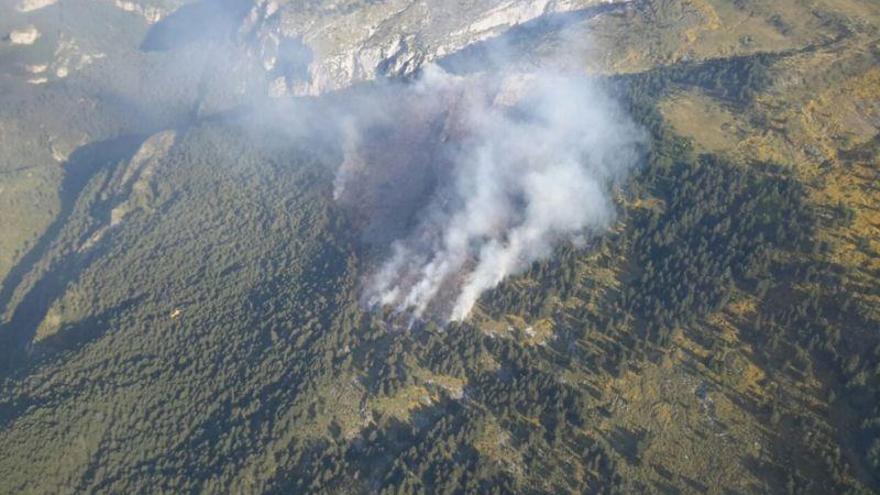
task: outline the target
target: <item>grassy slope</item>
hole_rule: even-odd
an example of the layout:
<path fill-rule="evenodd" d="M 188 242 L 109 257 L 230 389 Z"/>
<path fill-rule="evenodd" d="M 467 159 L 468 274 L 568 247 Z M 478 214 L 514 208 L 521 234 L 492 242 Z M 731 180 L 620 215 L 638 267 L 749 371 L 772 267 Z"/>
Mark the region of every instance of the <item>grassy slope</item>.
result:
<path fill-rule="evenodd" d="M 816 239 L 828 245 L 821 254 L 776 253 L 780 259 L 829 263 L 844 273 L 843 283 L 851 289 L 861 313 L 877 320 L 877 288 L 880 284 L 880 219 L 877 215 L 879 163 L 876 141 L 880 130 L 877 77 L 880 9 L 875 2 L 741 2 L 703 1 L 688 2 L 650 2 L 660 17 L 637 16 L 636 22 L 644 22 L 644 30 L 633 29 L 621 46 L 608 50 L 611 70 L 633 70 L 683 59 L 710 59 L 754 52 L 781 52 L 787 55 L 771 66 L 773 83 L 744 108 L 714 96 L 699 88 L 680 86 L 659 103 L 664 118 L 680 134 L 692 140 L 697 150 L 721 154 L 746 167 L 757 161 L 771 161 L 789 168 L 806 187 L 810 205 L 820 213 Z M 612 415 L 611 424 L 626 424 L 630 430 L 651 432 L 653 440 L 645 455 L 656 469 L 636 468 L 634 476 L 670 481 L 686 490 L 701 489 L 686 480 L 698 478 L 709 492 L 729 488 L 746 491 L 761 469 L 743 471 L 730 459 L 758 459 L 760 465 L 792 474 L 797 464 L 808 478 L 821 470 L 805 459 L 825 453 L 799 454 L 801 447 L 777 448 L 790 434 L 803 434 L 795 427 L 769 428 L 762 410 L 745 405 L 773 403 L 783 390 L 783 409 L 797 421 L 813 422 L 812 434 L 834 442 L 855 434 L 860 422 L 827 401 L 828 388 L 841 387 L 818 369 L 795 374 L 761 358 L 750 330 L 766 305 L 775 303 L 766 296 L 737 292 L 729 304 L 698 327 L 677 335 L 674 351 L 607 387 L 612 397 L 620 397 L 628 406 Z M 722 393 L 714 407 L 731 428 L 717 444 L 714 433 L 698 433 L 707 426 L 690 424 L 705 414 L 686 386 L 675 393 L 676 383 L 694 383 L 711 379 Z M 870 485 L 877 483 L 858 458 L 856 444 L 843 442 L 843 456 L 852 466 L 851 475 Z M 619 41 L 617 24 L 610 20 L 600 27 L 598 38 Z M 656 26 L 664 18 L 682 27 L 663 29 Z M 800 284 L 802 290 L 828 290 L 816 284 Z M 843 221 L 833 211 L 848 210 L 849 219 Z M 721 360 L 722 366 L 714 371 L 705 364 Z"/>

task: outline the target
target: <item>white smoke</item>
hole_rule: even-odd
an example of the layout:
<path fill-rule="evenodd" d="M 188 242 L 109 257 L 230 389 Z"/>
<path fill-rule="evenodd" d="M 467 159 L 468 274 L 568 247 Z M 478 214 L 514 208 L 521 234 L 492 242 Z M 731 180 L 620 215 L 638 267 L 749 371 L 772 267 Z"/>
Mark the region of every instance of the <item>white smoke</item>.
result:
<path fill-rule="evenodd" d="M 380 81 L 313 98 L 267 98 L 280 74 L 268 74 L 242 31 L 245 15 L 254 14 L 250 1 L 194 2 L 151 27 L 139 50 L 121 49 L 66 78 L 65 87 L 88 94 L 110 96 L 99 101 L 108 112 L 107 130 L 117 126 L 129 134 L 149 134 L 161 129 L 184 127 L 204 119 L 234 119 L 262 146 L 272 146 L 277 139 L 285 149 L 294 140 L 309 144 L 322 158 L 340 148 L 345 158 L 335 177 L 334 198 L 354 211 L 368 245 L 383 247 L 387 256 L 366 283 L 365 300 L 420 317 L 457 321 L 467 317 L 482 293 L 551 252 L 554 246 L 606 227 L 614 215 L 610 189 L 634 164 L 642 134 L 593 80 L 579 73 L 590 53 L 589 41 L 576 22 L 582 17 L 572 12 L 573 30 L 551 15 L 511 30 L 509 35 L 449 54 L 443 62 L 461 72 L 477 69 L 485 73 L 455 75 L 430 65 L 414 83 Z M 309 47 L 289 39 L 280 68 L 284 79 L 296 79 L 312 57 Z M 71 27 L 46 20 L 42 31 L 67 32 Z M 541 67 L 511 68 L 529 58 L 540 58 Z M 61 1 L 57 8 L 74 8 Z"/>
<path fill-rule="evenodd" d="M 415 84 L 401 88 L 395 97 L 408 109 L 403 112 L 428 121 L 441 121 L 437 145 L 418 138 L 412 146 L 429 147 L 441 178 L 430 199 L 417 214 L 417 226 L 392 244 L 391 254 L 371 278 L 367 287 L 367 302 L 410 313 L 415 318 L 430 317 L 456 321 L 466 319 L 482 293 L 548 255 L 557 243 L 578 238 L 586 233 L 607 227 L 613 216 L 611 189 L 635 163 L 642 134 L 596 83 L 587 77 L 547 71 L 458 77 L 432 65 Z M 337 176 L 337 192 L 350 180 L 358 180 L 353 168 L 368 170 L 382 163 L 368 163 L 348 150 L 346 164 Z M 398 160 L 414 156 L 410 150 L 398 149 L 393 152 Z M 364 137 L 354 137 L 350 120 L 347 129 L 348 143 L 356 143 Z M 395 132 L 412 133 L 413 125 L 405 120 Z"/>

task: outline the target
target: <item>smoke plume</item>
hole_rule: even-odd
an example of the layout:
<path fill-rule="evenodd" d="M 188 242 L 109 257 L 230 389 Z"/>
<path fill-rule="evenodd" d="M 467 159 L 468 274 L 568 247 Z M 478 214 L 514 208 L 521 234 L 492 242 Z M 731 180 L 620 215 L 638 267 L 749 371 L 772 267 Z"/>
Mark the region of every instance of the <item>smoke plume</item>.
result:
<path fill-rule="evenodd" d="M 352 214 L 376 260 L 375 269 L 365 282 L 364 302 L 421 318 L 445 321 L 465 319 L 483 293 L 538 260 L 548 256 L 557 244 L 576 240 L 607 227 L 615 211 L 609 194 L 636 161 L 642 135 L 596 81 L 582 74 L 590 49 L 583 31 L 568 31 L 593 11 L 541 18 L 511 30 L 508 34 L 450 53 L 437 65 L 425 66 L 416 80 L 364 82 L 312 98 L 294 98 L 277 88 L 294 86 L 308 76 L 313 53 L 300 39 L 284 39 L 267 65 L 253 22 L 273 4 L 234 0 L 201 0 L 179 9 L 151 27 L 139 45 L 83 47 L 103 53 L 64 75 L 64 88 L 94 97 L 117 127 L 106 126 L 115 133 L 151 134 L 171 128 L 183 129 L 207 120 L 234 120 L 260 144 L 296 141 L 335 159 L 337 148 L 345 158 L 335 176 L 334 197 Z M 48 15 L 39 18 L 44 33 L 70 29 L 68 22 L 84 22 L 72 6 L 60 2 L 53 7 L 65 13 L 63 25 Z M 75 24 L 83 33 L 90 24 Z"/>
<path fill-rule="evenodd" d="M 390 251 L 367 282 L 365 298 L 370 305 L 379 305 L 420 318 L 459 321 L 468 316 L 481 294 L 549 254 L 557 243 L 577 240 L 590 233 L 607 227 L 613 216 L 612 187 L 635 165 L 642 134 L 597 83 L 586 76 L 547 69 L 519 72 L 496 71 L 490 74 L 454 75 L 432 65 L 413 84 L 396 86 L 377 117 L 376 111 L 345 120 L 345 160 L 336 177 L 336 198 L 357 206 L 369 225 L 368 230 L 381 243 L 392 239 Z"/>

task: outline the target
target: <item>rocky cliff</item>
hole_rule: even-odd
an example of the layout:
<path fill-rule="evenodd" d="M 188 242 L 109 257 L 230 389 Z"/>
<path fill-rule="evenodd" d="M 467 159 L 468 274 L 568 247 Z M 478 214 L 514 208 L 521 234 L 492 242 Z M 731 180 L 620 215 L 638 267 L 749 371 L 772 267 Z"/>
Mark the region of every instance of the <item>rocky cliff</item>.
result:
<path fill-rule="evenodd" d="M 456 52 L 470 45 L 499 35 L 512 28 L 548 16 L 583 11 L 602 5 L 627 3 L 627 0 L 444 0 L 440 1 L 410 0 L 319 2 L 292 2 L 283 4 L 270 0 L 254 6 L 241 30 L 254 34 L 259 45 L 262 64 L 266 70 L 277 76 L 272 85 L 275 94 L 314 95 L 346 87 L 353 82 L 369 80 L 382 76 L 400 76 L 412 73 L 423 64 Z"/>

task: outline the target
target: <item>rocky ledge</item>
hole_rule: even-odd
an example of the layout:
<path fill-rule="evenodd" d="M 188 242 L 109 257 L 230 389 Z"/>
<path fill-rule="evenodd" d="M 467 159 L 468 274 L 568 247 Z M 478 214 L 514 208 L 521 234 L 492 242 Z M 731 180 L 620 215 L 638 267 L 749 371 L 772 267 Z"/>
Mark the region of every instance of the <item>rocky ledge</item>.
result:
<path fill-rule="evenodd" d="M 572 13 L 606 4 L 624 4 L 629 0 L 357 0 L 295 2 L 281 3 L 275 0 L 264 0 L 252 9 L 242 28 L 243 34 L 254 35 L 263 67 L 274 76 L 273 89 L 274 94 L 315 95 L 346 87 L 355 82 L 370 80 L 383 76 L 402 76 L 411 73 L 423 64 L 460 50 L 467 46 L 496 36 L 512 28 L 549 15 Z"/>

